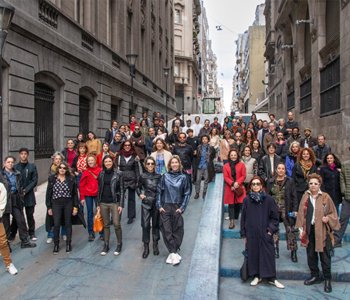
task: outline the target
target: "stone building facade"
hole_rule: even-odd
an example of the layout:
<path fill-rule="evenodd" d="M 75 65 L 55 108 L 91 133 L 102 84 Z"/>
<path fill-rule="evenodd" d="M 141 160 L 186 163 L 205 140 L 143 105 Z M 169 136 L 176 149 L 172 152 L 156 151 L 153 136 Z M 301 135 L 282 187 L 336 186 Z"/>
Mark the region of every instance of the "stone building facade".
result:
<path fill-rule="evenodd" d="M 145 110 L 151 115 L 159 110 L 165 116 L 165 101 L 168 97 L 168 116 L 173 116 L 176 110 L 175 91 L 173 87 L 174 45 L 173 35 L 174 25 L 174 15 L 173 0 L 161 1 L 139 0 L 103 0 L 99 1 L 87 0 L 11 0 L 6 2 L 15 7 L 16 11 L 5 45 L 3 57 L 3 141 L 4 156 L 8 154 L 17 156 L 17 151 L 22 147 L 28 147 L 30 151 L 30 161 L 35 163 L 38 167 L 40 183 L 46 181 L 53 151 L 64 149 L 68 138 L 75 138 L 78 132 L 92 130 L 102 140 L 113 119 L 117 119 L 120 123 L 129 123 L 131 79 L 126 54 L 138 54 L 134 84 L 134 111 L 138 119 Z M 170 66 L 167 94 L 163 67 Z"/>
<path fill-rule="evenodd" d="M 348 0 L 295 0 L 266 0 L 265 14 L 266 18 L 266 48 L 265 55 L 269 63 L 269 112 L 275 113 L 277 118 L 286 118 L 289 111 L 293 112 L 302 132 L 305 127 L 312 128 L 312 137 L 323 133 L 326 137 L 326 143 L 332 147 L 332 151 L 342 159 L 348 158 L 349 152 L 347 148 L 349 143 L 350 127 L 350 36 L 349 28 L 350 20 L 350 5 Z"/>

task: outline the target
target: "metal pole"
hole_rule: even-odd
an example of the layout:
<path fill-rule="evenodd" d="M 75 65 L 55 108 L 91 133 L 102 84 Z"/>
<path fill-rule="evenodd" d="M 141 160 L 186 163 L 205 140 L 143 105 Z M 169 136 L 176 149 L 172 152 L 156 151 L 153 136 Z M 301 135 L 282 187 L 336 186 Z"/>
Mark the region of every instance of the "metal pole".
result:
<path fill-rule="evenodd" d="M 2 56 L 0 56 L 0 93 L 0 119 L 1 117 L 0 124 L 0 155 L 1 163 L 3 160 L 3 113 L 2 96 Z"/>
<path fill-rule="evenodd" d="M 185 122 L 184 115 L 185 110 L 184 107 L 184 96 L 185 98 L 184 91 L 185 93 L 184 88 L 184 78 L 182 78 L 183 88 L 183 92 L 182 107 L 182 118 L 183 122 Z"/>
<path fill-rule="evenodd" d="M 133 99 L 133 79 L 134 77 L 132 73 L 131 75 L 131 112 L 132 116 L 134 114 Z"/>
<path fill-rule="evenodd" d="M 167 84 L 168 80 L 166 77 L 166 97 L 165 95 L 166 101 L 166 127 L 168 130 L 168 101 L 167 97 L 168 99 L 167 90 Z"/>

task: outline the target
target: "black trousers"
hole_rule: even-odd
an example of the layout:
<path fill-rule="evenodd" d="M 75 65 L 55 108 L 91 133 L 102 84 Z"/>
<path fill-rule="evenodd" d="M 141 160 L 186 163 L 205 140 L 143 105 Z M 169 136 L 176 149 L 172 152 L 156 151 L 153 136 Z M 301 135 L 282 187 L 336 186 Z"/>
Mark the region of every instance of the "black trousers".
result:
<path fill-rule="evenodd" d="M 170 253 L 175 253 L 179 250 L 182 243 L 184 232 L 184 223 L 183 219 L 182 214 L 175 211 L 181 207 L 177 204 L 171 204 L 165 203 L 162 208 L 166 211 L 160 213 L 160 229 L 162 233 L 165 245 Z"/>
<path fill-rule="evenodd" d="M 52 201 L 52 211 L 54 222 L 54 241 L 55 245 L 59 245 L 60 237 L 60 230 L 62 223 L 62 216 L 64 219 L 64 223 L 66 227 L 67 238 L 66 243 L 69 244 L 71 243 L 72 231 L 72 223 L 73 203 L 72 198 L 59 198 Z"/>
<path fill-rule="evenodd" d="M 318 277 L 319 275 L 318 259 L 320 258 L 323 274 L 325 279 L 327 280 L 331 280 L 331 258 L 327 252 L 325 248 L 323 252 L 315 252 L 315 228 L 313 224 L 311 227 L 311 231 L 309 237 L 309 243 L 306 249 L 307 253 L 307 260 L 309 268 L 311 271 L 311 276 L 314 277 Z"/>
<path fill-rule="evenodd" d="M 135 189 L 127 188 L 128 192 L 128 219 L 135 219 L 136 217 L 136 210 L 135 193 Z"/>
<path fill-rule="evenodd" d="M 27 206 L 29 207 L 25 207 L 26 218 L 27 220 L 28 230 L 29 236 L 33 235 L 35 232 L 35 220 L 34 218 L 35 206 Z M 13 217 L 11 225 L 11 235 L 14 236 L 17 234 L 18 226 L 16 221 Z"/>
<path fill-rule="evenodd" d="M 299 208 L 300 203 L 305 192 L 303 190 L 302 192 L 298 191 L 297 190 L 297 194 L 298 206 Z"/>
<path fill-rule="evenodd" d="M 142 239 L 143 243 L 150 243 L 150 219 L 152 216 L 152 234 L 153 242 L 158 242 L 160 238 L 159 225 L 159 211 L 156 207 L 155 202 L 151 209 L 146 208 L 143 204 L 141 210 L 141 217 L 142 235 Z"/>
<path fill-rule="evenodd" d="M 236 219 L 236 221 L 239 217 L 239 214 L 242 207 L 242 203 L 237 203 L 235 204 L 229 204 L 228 208 L 229 218 L 232 219 Z"/>

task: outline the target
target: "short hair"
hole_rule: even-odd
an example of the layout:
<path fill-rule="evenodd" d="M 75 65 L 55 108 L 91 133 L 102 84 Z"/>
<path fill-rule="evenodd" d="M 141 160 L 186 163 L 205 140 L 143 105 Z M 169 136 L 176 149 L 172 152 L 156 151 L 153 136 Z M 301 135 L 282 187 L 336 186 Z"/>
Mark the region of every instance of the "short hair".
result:
<path fill-rule="evenodd" d="M 154 119 L 154 122 L 157 122 L 155 121 L 159 122 L 159 119 L 155 118 L 157 119 Z"/>
<path fill-rule="evenodd" d="M 205 136 L 208 140 L 209 143 L 210 139 L 209 135 L 203 134 L 205 135 L 202 135 L 200 139 L 202 143 L 202 141 Z"/>
<path fill-rule="evenodd" d="M 115 135 L 115 136 L 118 135 L 121 137 L 122 137 L 122 134 L 119 132 L 118 131 Z"/>
<path fill-rule="evenodd" d="M 148 131 L 152 130 L 156 130 L 152 127 L 149 127 L 148 130 Z"/>
<path fill-rule="evenodd" d="M 60 156 L 63 162 L 64 160 L 65 162 L 65 157 L 63 155 L 60 151 L 56 151 L 51 157 L 52 161 L 53 162 L 56 156 Z"/>
<path fill-rule="evenodd" d="M 188 128 L 186 132 L 188 135 L 190 131 L 191 132 L 193 133 L 193 129 L 189 128 L 189 130 Z"/>
<path fill-rule="evenodd" d="M 261 190 L 266 191 L 265 188 L 265 187 L 263 179 L 259 178 L 261 177 L 255 176 L 250 180 L 250 181 L 248 185 L 248 191 L 251 191 L 252 182 L 255 180 L 259 180 L 259 181 L 261 184 Z"/>
<path fill-rule="evenodd" d="M 10 155 L 10 156 L 5 157 L 4 162 L 8 161 L 6 160 L 10 158 L 13 159 L 13 162 L 16 162 L 16 158 L 15 157 Z"/>
<path fill-rule="evenodd" d="M 273 147 L 276 151 L 277 147 L 276 143 L 272 142 L 270 143 L 269 143 L 266 145 L 267 147 L 268 150 L 270 147 Z"/>
<path fill-rule="evenodd" d="M 238 161 L 239 161 L 241 156 L 240 155 L 238 149 L 234 148 L 232 150 L 231 148 L 228 154 L 228 159 L 230 162 L 230 155 L 232 152 L 236 152 Z"/>
<path fill-rule="evenodd" d="M 207 118 L 204 122 L 204 123 L 208 121 L 210 124 L 210 120 L 208 119 Z"/>
<path fill-rule="evenodd" d="M 214 120 L 218 120 L 218 117 L 214 117 Z"/>
<path fill-rule="evenodd" d="M 108 152 L 110 152 L 110 144 L 107 142 L 105 142 L 102 144 L 102 148 L 103 150 L 103 146 L 106 145 L 108 146 Z"/>
<path fill-rule="evenodd" d="M 180 166 L 179 169 L 181 173 L 183 168 L 180 157 L 177 155 L 172 155 L 168 162 L 167 169 L 170 170 L 171 168 L 171 163 L 173 159 L 175 159 L 179 162 Z"/>
<path fill-rule="evenodd" d="M 133 114 L 131 115 L 130 116 L 130 120 L 132 118 L 136 118 L 134 114 Z"/>
<path fill-rule="evenodd" d="M 272 113 L 268 115 L 270 116 L 268 117 L 273 116 L 275 119 L 275 115 Z"/>
<path fill-rule="evenodd" d="M 148 160 L 152 160 L 154 163 L 154 169 L 153 170 L 155 171 L 157 166 L 156 161 L 152 156 L 147 156 L 144 160 L 144 167 L 146 167 L 147 163 Z"/>
<path fill-rule="evenodd" d="M 295 128 L 296 129 L 299 131 L 299 127 L 296 126 L 292 128 L 292 132 Z"/>
<path fill-rule="evenodd" d="M 307 176 L 307 182 L 310 182 L 311 179 L 315 179 L 319 181 L 319 182 L 321 186 L 323 181 L 321 176 L 316 173 L 314 173 Z"/>
<path fill-rule="evenodd" d="M 87 134 L 87 137 L 90 133 L 93 134 L 95 140 L 96 138 L 97 140 L 97 136 L 93 131 L 89 131 Z"/>
<path fill-rule="evenodd" d="M 238 133 L 239 134 L 242 136 L 242 134 L 241 133 L 237 131 L 235 134 L 235 137 Z"/>
<path fill-rule="evenodd" d="M 180 132 L 178 136 L 181 137 L 179 136 L 184 135 L 186 138 L 186 133 L 182 132 L 181 133 Z"/>
<path fill-rule="evenodd" d="M 264 124 L 265 122 L 268 123 L 267 120 L 262 121 Z M 260 121 L 260 120 L 259 119 L 259 121 Z"/>
<path fill-rule="evenodd" d="M 224 132 L 224 136 L 225 135 L 228 133 L 229 133 L 231 137 L 232 135 L 231 131 L 227 130 Z"/>
<path fill-rule="evenodd" d="M 79 156 L 80 154 L 79 149 L 83 147 L 84 149 L 85 147 L 85 153 L 89 152 L 88 151 L 88 147 L 87 149 L 86 143 L 82 142 L 80 142 L 77 146 L 76 150 L 76 154 Z"/>
<path fill-rule="evenodd" d="M 310 161 L 314 164 L 316 164 L 316 158 L 314 153 L 312 149 L 310 148 L 302 148 L 299 153 L 297 157 L 297 162 L 300 162 L 302 159 L 302 155 L 304 151 L 307 151 L 309 153 L 310 157 Z"/>
<path fill-rule="evenodd" d="M 116 120 L 112 120 L 111 124 L 113 125 L 114 123 L 118 123 L 118 121 Z"/>
<path fill-rule="evenodd" d="M 280 124 L 281 121 L 285 122 L 286 121 L 282 118 L 278 120 L 278 124 Z"/>
<path fill-rule="evenodd" d="M 195 121 L 198 117 L 200 121 L 200 117 L 198 115 L 197 117 L 196 115 L 195 119 Z"/>
<path fill-rule="evenodd" d="M 318 138 L 321 137 L 323 137 L 325 141 L 326 139 L 325 135 L 321 134 L 320 135 L 319 133 Z"/>

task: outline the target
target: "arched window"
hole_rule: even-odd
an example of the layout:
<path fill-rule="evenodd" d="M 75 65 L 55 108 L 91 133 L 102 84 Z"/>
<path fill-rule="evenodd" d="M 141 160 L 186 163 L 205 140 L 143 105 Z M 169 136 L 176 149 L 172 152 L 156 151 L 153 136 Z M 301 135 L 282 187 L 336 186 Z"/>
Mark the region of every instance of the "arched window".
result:
<path fill-rule="evenodd" d="M 48 86 L 44 84 L 40 83 L 36 83 L 35 86 L 35 159 L 50 158 L 54 151 L 54 143 L 53 139 L 54 135 L 53 128 L 53 117 L 54 95 L 54 90 Z"/>
<path fill-rule="evenodd" d="M 328 0 L 326 4 L 326 42 L 327 44 L 332 41 L 332 40 L 340 31 L 340 1 L 338 0 Z"/>
<path fill-rule="evenodd" d="M 309 23 L 305 23 L 304 42 L 304 63 L 305 65 L 311 61 L 311 40 L 310 25 Z M 309 8 L 307 8 L 306 20 L 309 20 L 310 18 L 309 12 Z"/>

